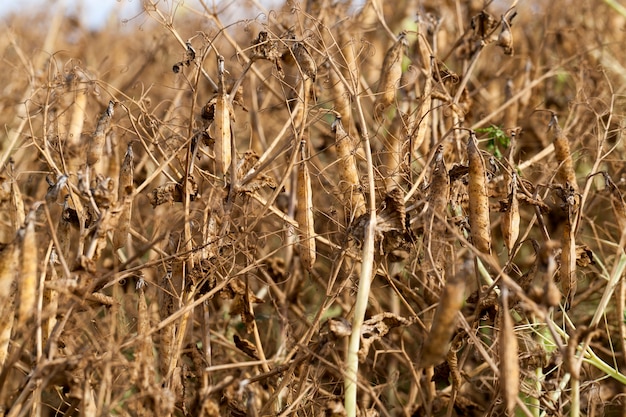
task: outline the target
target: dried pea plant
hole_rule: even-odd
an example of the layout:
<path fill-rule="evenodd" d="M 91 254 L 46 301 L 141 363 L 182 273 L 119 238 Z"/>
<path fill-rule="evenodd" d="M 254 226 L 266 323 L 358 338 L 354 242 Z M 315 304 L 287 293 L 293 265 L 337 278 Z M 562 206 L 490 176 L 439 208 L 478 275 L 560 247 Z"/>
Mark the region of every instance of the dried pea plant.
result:
<path fill-rule="evenodd" d="M 57 12 L 43 32 L 17 14 L 0 47 L 5 61 L 1 118 L 6 134 L 0 145 L 0 357 L 0 414 L 8 416 L 95 415 L 162 416 L 463 416 L 622 415 L 626 405 L 626 228 L 623 57 L 625 15 L 608 10 L 616 5 L 558 0 L 547 3 L 422 1 L 417 8 L 412 2 L 295 1 L 266 10 L 260 2 L 144 2 L 140 15 L 117 31 L 113 22 L 93 33 Z"/>

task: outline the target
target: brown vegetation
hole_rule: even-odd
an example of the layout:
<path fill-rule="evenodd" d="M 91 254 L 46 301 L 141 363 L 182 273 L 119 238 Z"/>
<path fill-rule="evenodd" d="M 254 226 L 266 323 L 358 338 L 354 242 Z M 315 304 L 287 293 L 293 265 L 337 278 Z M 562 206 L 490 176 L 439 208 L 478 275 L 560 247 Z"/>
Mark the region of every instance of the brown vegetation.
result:
<path fill-rule="evenodd" d="M 1 75 L 0 191 L 0 415 L 257 416 L 371 416 L 626 415 L 626 233 L 624 116 L 626 16 L 612 1 L 491 2 L 487 1 L 368 1 L 358 8 L 349 1 L 289 1 L 269 12 L 256 2 L 200 2 L 194 5 L 145 1 L 141 15 L 120 27 L 113 21 L 95 33 L 59 13 L 48 26 L 31 23 L 40 16 L 15 15 L 0 41 L 4 70 Z M 225 10 L 243 7 L 250 18 L 225 23 Z"/>

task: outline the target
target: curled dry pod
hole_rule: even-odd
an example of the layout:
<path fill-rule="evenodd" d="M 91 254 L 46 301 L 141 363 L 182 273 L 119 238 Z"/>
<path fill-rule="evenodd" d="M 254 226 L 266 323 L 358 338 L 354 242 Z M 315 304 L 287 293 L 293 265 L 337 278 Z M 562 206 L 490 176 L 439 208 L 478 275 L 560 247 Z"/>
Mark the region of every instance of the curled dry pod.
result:
<path fill-rule="evenodd" d="M 501 229 L 505 245 L 507 249 L 510 256 L 514 246 L 519 236 L 520 217 L 519 208 L 519 202 L 517 196 L 517 174 L 514 170 L 511 175 L 510 186 L 509 184 L 510 189 L 508 197 L 508 202 L 501 224 Z"/>
<path fill-rule="evenodd" d="M 218 77 L 219 79 L 218 92 L 216 99 L 214 114 L 214 137 L 215 143 L 214 148 L 216 164 L 216 175 L 220 178 L 224 177 L 228 171 L 230 166 L 232 157 L 231 150 L 232 133 L 231 130 L 231 118 L 234 114 L 232 106 L 227 96 L 224 79 L 224 58 L 220 55 L 218 58 Z"/>
<path fill-rule="evenodd" d="M 357 218 L 366 212 L 366 208 L 365 199 L 361 190 L 357 166 L 357 162 L 355 157 L 356 147 L 355 142 L 345 130 L 343 126 L 341 118 L 337 118 L 331 127 L 335 132 L 335 143 L 339 165 L 339 188 L 344 197 L 344 202 L 350 210 L 351 218 Z"/>
<path fill-rule="evenodd" d="M 563 185 L 570 184 L 577 193 L 578 187 L 571 154 L 569 141 L 558 124 L 558 120 L 556 114 L 553 113 L 549 125 L 549 129 L 553 129 L 553 140 L 556 158 L 559 165 L 557 176 L 558 181 Z"/>
<path fill-rule="evenodd" d="M 404 54 L 404 50 L 407 46 L 406 32 L 401 32 L 397 40 L 387 52 L 384 59 L 381 71 L 381 76 L 378 87 L 378 92 L 374 106 L 376 114 L 380 116 L 384 110 L 394 102 L 399 81 L 402 75 L 402 61 Z"/>
<path fill-rule="evenodd" d="M 501 389 L 503 397 L 509 416 L 515 416 L 514 411 L 517 398 L 519 394 L 519 383 L 520 373 L 518 356 L 519 352 L 517 339 L 515 335 L 513 322 L 508 307 L 508 289 L 503 285 L 501 293 L 501 319 L 499 339 L 500 355 L 500 361 L 499 365 Z"/>
<path fill-rule="evenodd" d="M 134 168 L 133 163 L 134 156 L 131 143 L 129 144 L 120 170 L 118 189 L 118 204 L 121 204 L 121 211 L 118 218 L 118 227 L 114 230 L 113 244 L 114 248 L 119 248 L 125 245 L 130 229 L 130 223 L 132 208 L 132 204 Z"/>
<path fill-rule="evenodd" d="M 489 205 L 486 183 L 486 169 L 485 164 L 477 144 L 475 133 L 471 130 L 468 141 L 469 179 L 468 187 L 469 201 L 469 217 L 471 237 L 473 245 L 480 251 L 484 253 L 490 253 L 491 247 Z"/>
<path fill-rule="evenodd" d="M 21 233 L 22 237 L 21 242 L 21 251 L 20 274 L 18 285 L 18 317 L 17 326 L 19 330 L 24 330 L 23 326 L 32 318 L 35 310 L 36 304 L 38 280 L 37 274 L 38 258 L 38 246 L 35 231 L 34 216 L 35 212 L 31 211 L 26 221 L 26 224 Z"/>
<path fill-rule="evenodd" d="M 295 217 L 300 229 L 300 257 L 305 268 L 311 270 L 316 260 L 316 250 L 315 235 L 313 217 L 313 209 L 311 179 L 308 167 L 305 148 L 306 146 L 306 140 L 301 140 L 301 162 L 298 172 L 298 179 L 296 193 L 298 204 L 298 210 Z"/>
<path fill-rule="evenodd" d="M 444 290 L 434 316 L 430 331 L 421 350 L 419 366 L 425 368 L 436 364 L 443 360 L 447 352 L 449 342 L 455 330 L 455 323 L 457 314 L 463 305 L 465 288 L 465 282 L 462 275 L 464 271 L 448 279 Z"/>
<path fill-rule="evenodd" d="M 107 107 L 98 120 L 95 131 L 91 137 L 87 153 L 87 164 L 91 166 L 95 165 L 101 158 L 104 146 L 106 136 L 106 132 L 109 128 L 114 112 L 114 108 L 115 102 L 111 99 Z"/>

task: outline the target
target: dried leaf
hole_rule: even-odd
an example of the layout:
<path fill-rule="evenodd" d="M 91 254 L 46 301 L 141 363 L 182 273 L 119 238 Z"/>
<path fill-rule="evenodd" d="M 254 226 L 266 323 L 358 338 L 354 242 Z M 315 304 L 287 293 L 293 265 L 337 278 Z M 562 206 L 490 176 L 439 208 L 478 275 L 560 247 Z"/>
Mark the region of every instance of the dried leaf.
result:
<path fill-rule="evenodd" d="M 413 323 L 412 321 L 397 315 L 389 312 L 378 314 L 363 322 L 361 330 L 361 346 L 358 355 L 361 362 L 365 361 L 371 345 L 374 342 L 381 339 L 388 334 L 389 331 L 395 327 L 408 326 Z"/>
<path fill-rule="evenodd" d="M 242 339 L 237 335 L 235 334 L 233 338 L 235 345 L 238 349 L 250 357 L 256 360 L 260 360 L 257 352 L 256 346 L 248 340 Z"/>

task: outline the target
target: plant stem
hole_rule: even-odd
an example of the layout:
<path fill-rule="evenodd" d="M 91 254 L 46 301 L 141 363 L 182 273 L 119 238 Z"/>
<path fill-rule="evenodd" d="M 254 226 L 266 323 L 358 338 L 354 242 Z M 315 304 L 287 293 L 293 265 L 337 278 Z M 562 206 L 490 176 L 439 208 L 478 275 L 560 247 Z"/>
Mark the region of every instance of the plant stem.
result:
<path fill-rule="evenodd" d="M 356 417 L 357 399 L 358 365 L 358 353 L 360 345 L 360 334 L 367 307 L 374 267 L 374 251 L 375 231 L 377 222 L 375 196 L 374 167 L 368 132 L 366 128 L 365 118 L 358 93 L 355 97 L 355 103 L 363 126 L 362 137 L 362 145 L 366 156 L 368 185 L 368 199 L 369 219 L 365 231 L 362 256 L 362 262 L 359 280 L 359 284 L 353 318 L 352 328 L 346 360 L 346 369 L 344 385 L 344 405 L 347 417 Z"/>

